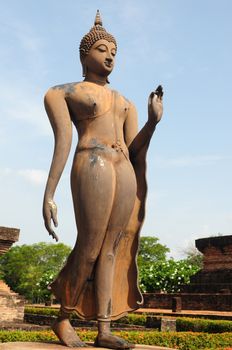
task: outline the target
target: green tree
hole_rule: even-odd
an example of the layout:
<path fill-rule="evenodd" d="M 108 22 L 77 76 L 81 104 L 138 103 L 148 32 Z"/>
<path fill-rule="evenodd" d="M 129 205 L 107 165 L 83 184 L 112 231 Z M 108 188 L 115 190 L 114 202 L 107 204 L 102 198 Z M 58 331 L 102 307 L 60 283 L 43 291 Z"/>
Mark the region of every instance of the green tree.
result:
<path fill-rule="evenodd" d="M 49 243 L 41 243 L 36 243 L 38 244 L 17 246 L 13 247 L 4 255 L 0 259 L 1 269 L 3 277 L 7 284 L 16 292 L 22 295 L 27 299 L 33 302 L 43 301 L 46 295 L 45 291 L 41 289 L 40 284 L 44 277 L 43 276 L 48 273 L 54 276 L 58 273 L 64 264 L 71 250 L 71 248 L 61 243 L 57 244 Z"/>
<path fill-rule="evenodd" d="M 138 256 L 138 265 L 141 266 L 145 265 L 145 264 L 153 262 L 157 262 L 166 260 L 166 254 L 170 251 L 168 247 L 159 243 L 159 238 L 155 237 L 147 236 L 142 236 L 140 239 L 139 251 Z"/>

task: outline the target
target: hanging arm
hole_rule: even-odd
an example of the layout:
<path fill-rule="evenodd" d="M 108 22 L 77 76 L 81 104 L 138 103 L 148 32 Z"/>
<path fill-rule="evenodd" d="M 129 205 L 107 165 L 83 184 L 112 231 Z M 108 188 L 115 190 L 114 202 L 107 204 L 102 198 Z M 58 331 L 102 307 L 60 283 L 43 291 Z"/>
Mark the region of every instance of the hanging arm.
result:
<path fill-rule="evenodd" d="M 58 227 L 57 214 L 57 207 L 53 199 L 55 191 L 65 166 L 70 151 L 72 139 L 72 124 L 65 98 L 65 92 L 61 89 L 56 89 L 52 88 L 46 93 L 44 102 L 46 111 L 54 133 L 54 151 L 49 173 L 45 190 L 43 204 L 43 217 L 45 226 L 49 234 L 58 242 L 58 237 L 54 231 L 51 223 L 52 221 L 55 227 Z"/>

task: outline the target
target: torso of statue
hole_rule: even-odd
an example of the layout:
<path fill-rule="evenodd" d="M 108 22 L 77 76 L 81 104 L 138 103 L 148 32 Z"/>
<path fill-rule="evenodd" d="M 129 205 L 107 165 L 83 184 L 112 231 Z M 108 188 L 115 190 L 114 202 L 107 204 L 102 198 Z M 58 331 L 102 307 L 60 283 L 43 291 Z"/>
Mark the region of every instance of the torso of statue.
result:
<path fill-rule="evenodd" d="M 78 139 L 77 152 L 94 148 L 103 149 L 112 155 L 112 153 L 123 153 L 124 157 L 128 157 L 128 151 L 124 139 L 123 127 L 128 114 L 131 103 L 125 98 L 117 92 L 106 87 L 90 82 L 85 82 L 65 84 L 53 88 L 64 90 L 65 95 L 64 95 L 72 121 L 76 128 L 78 133 Z"/>

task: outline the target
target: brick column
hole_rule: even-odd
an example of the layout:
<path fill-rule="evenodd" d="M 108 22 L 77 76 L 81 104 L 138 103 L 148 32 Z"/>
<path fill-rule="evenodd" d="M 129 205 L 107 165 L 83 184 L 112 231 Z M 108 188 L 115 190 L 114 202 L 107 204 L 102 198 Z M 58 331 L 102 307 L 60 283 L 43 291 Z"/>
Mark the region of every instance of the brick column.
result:
<path fill-rule="evenodd" d="M 0 280 L 0 322 L 22 322 L 24 315 L 24 299 L 16 293 L 14 293 L 4 281 Z M 20 230 L 15 228 L 1 227 L 0 225 L 0 256 L 7 252 L 11 248 L 12 244 L 18 241 L 19 235 Z"/>

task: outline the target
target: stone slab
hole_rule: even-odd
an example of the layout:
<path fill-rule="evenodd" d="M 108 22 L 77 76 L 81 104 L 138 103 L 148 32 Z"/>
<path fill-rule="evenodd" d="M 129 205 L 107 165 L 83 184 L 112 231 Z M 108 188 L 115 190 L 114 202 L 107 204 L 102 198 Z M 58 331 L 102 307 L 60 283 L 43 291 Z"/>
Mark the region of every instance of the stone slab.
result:
<path fill-rule="evenodd" d="M 6 343 L 0 344 L 0 349 L 3 350 L 66 350 L 69 349 L 65 346 L 61 345 L 58 343 L 49 343 L 29 342 L 14 342 L 10 343 Z M 171 348 L 154 346 L 142 345 L 137 344 L 136 347 L 135 345 L 136 350 L 175 350 Z M 92 347 L 90 343 L 88 343 L 89 347 L 85 347 L 84 349 L 87 350 L 93 350 L 93 345 Z M 99 347 L 98 350 L 110 350 L 108 349 Z M 77 349 L 83 350 L 83 348 L 74 348 Z"/>

